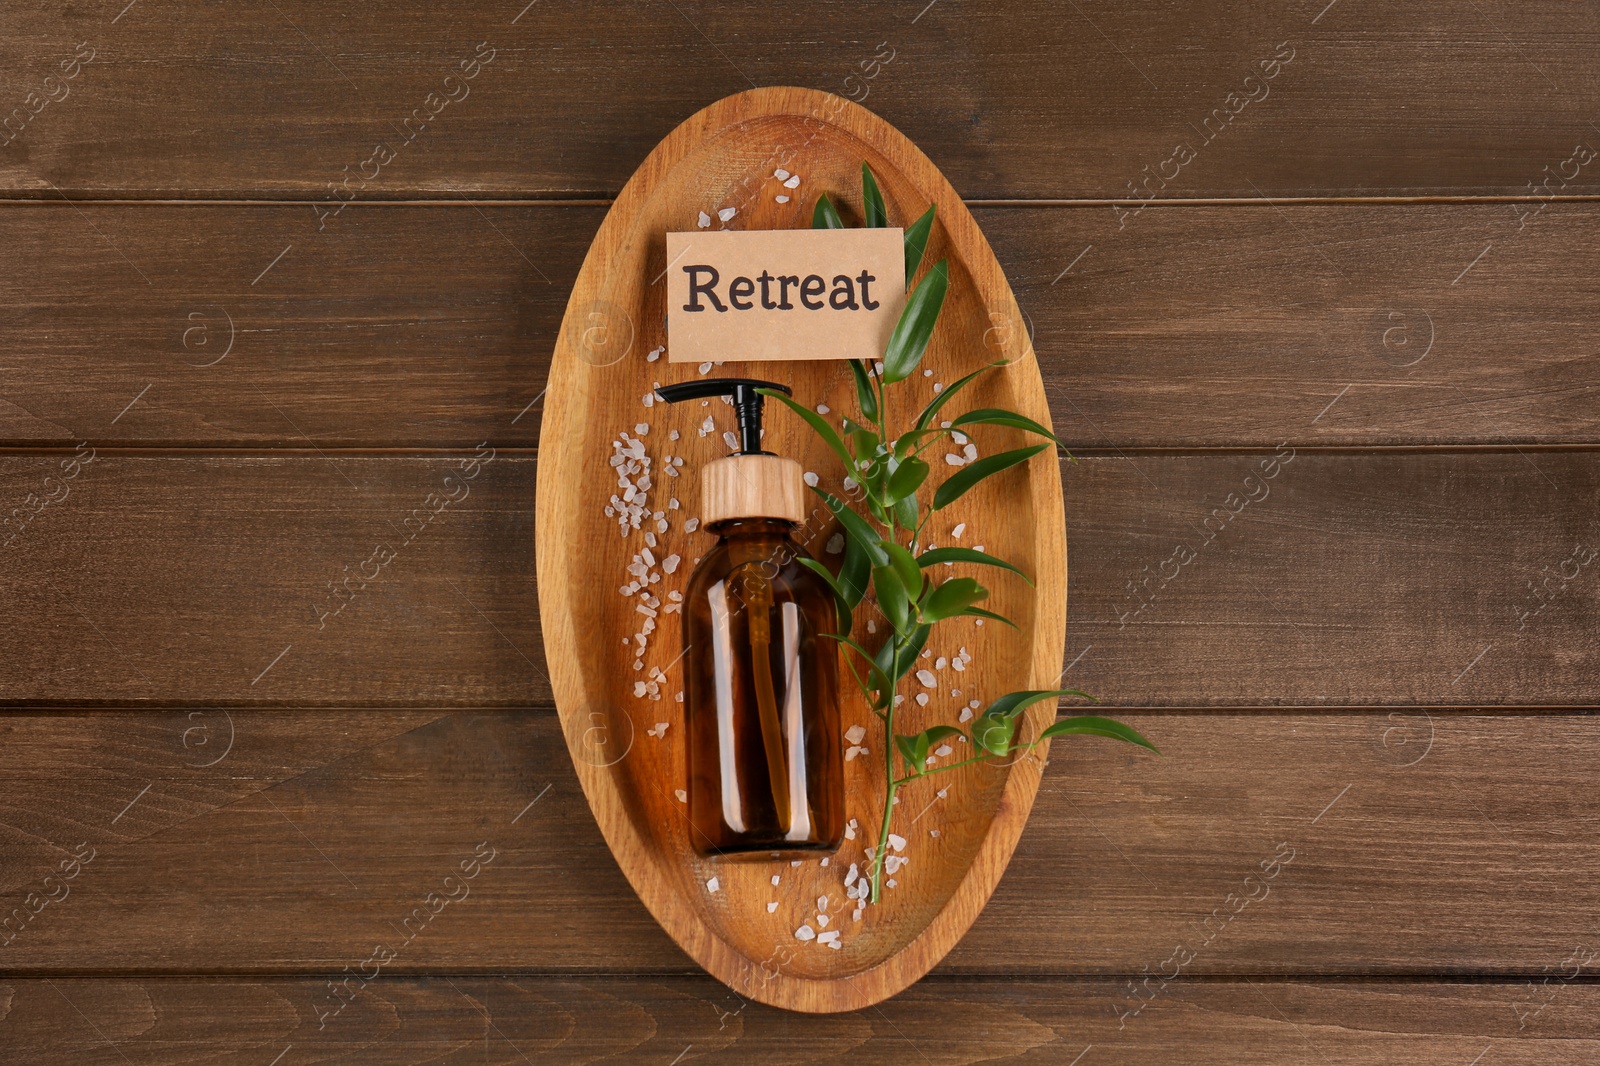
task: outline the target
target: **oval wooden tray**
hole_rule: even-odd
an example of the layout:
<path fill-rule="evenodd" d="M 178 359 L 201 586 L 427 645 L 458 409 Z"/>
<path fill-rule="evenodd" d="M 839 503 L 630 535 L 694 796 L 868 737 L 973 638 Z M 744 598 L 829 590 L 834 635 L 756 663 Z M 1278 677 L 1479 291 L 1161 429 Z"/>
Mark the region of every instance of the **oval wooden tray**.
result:
<path fill-rule="evenodd" d="M 650 154 L 627 184 L 598 231 L 566 309 L 545 398 L 537 495 L 538 582 L 544 637 L 559 712 L 578 774 L 600 827 L 627 878 L 656 919 L 699 964 L 743 996 L 790 1009 L 821 1012 L 862 1008 L 899 992 L 933 967 L 973 923 L 1001 876 L 1032 807 L 1045 751 L 1007 766 L 967 767 L 903 788 L 895 830 L 907 838 L 905 866 L 858 922 L 843 890 L 848 869 L 875 840 L 883 789 L 881 728 L 859 698 L 843 706 L 844 723 L 865 725 L 870 755 L 846 763 L 849 813 L 859 826 L 832 861 L 725 863 L 697 859 L 687 840 L 681 690 L 681 615 L 665 610 L 713 538 L 684 528 L 697 513 L 700 466 L 723 453 L 732 410 L 719 401 L 675 407 L 644 401 L 655 385 L 697 377 L 700 369 L 665 359 L 665 232 L 696 229 L 703 211 L 716 228 L 769 229 L 809 226 L 816 196 L 827 191 L 851 226 L 861 224 L 860 166 L 872 165 L 894 225 L 909 225 L 932 201 L 939 210 L 923 267 L 948 257 L 951 287 L 924 365 L 933 374 L 908 381 L 895 420 L 903 428 L 939 384 L 1000 358 L 1010 364 L 973 384 L 954 407 L 1007 406 L 1048 424 L 1049 414 L 1026 328 L 1002 270 L 956 191 L 909 140 L 867 110 L 831 94 L 799 88 L 763 88 L 720 100 L 683 123 Z M 993 588 L 989 607 L 1018 621 L 1024 633 L 965 621 L 937 626 L 924 667 L 938 678 L 926 707 L 905 701 L 899 732 L 956 720 L 962 707 L 1018 688 L 1053 688 L 1064 656 L 1065 532 L 1058 462 L 1048 451 L 969 494 L 930 524 L 932 543 L 983 546 L 1028 570 L 1037 588 L 994 570 L 978 576 Z M 731 364 L 708 371 L 784 380 L 804 403 L 854 413 L 851 373 L 841 362 Z M 612 455 L 633 448 L 636 440 L 650 460 L 649 509 L 663 516 L 625 534 L 607 504 L 620 489 Z M 767 448 L 795 458 L 837 492 L 843 472 L 797 418 L 769 404 Z M 647 529 L 655 533 L 653 590 L 663 608 L 639 653 L 646 617 L 623 592 L 630 563 L 644 559 Z M 1026 443 L 1016 431 L 987 426 L 973 438 L 985 455 Z M 841 948 L 796 939 L 800 924 L 816 926 L 821 898 Z M 805 532 L 812 553 L 836 566 L 825 546 L 834 530 L 818 522 Z M 1033 708 L 1021 732 L 1034 733 L 1054 718 L 1048 701 Z M 965 672 L 947 663 L 964 647 L 972 657 Z M 774 174 L 780 168 L 801 176 L 794 189 Z M 938 479 L 955 468 L 931 454 Z"/>

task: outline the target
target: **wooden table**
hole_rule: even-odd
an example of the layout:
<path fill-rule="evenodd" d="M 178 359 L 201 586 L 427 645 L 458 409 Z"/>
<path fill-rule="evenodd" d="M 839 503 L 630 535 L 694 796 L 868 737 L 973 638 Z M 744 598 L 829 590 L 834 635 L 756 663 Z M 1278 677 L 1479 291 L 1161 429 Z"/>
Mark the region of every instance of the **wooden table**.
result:
<path fill-rule="evenodd" d="M 1600 1055 L 1595 700 L 1600 601 L 1594 236 L 1600 217 L 1600 13 L 1579 5 L 1150 3 L 848 4 L 431 5 L 292 0 L 245 6 L 48 2 L 0 11 L 0 293 L 4 510 L 0 877 L 11 922 L 0 935 L 0 1060 L 33 1063 L 812 1062 L 1579 1063 Z M 1072 550 L 1067 675 L 1163 746 L 1162 761 L 1098 742 L 1059 745 L 1011 869 L 978 925 L 930 977 L 879 1009 L 807 1018 L 748 1004 L 694 968 L 640 907 L 605 849 L 576 783 L 550 704 L 533 582 L 533 502 L 542 383 L 568 289 L 610 198 L 659 137 L 705 103 L 755 84 L 811 85 L 860 99 L 914 138 L 969 199 L 1031 320 L 1057 427 L 1079 460 L 1062 466 Z M 470 493 L 381 566 L 372 555 L 458 460 L 494 449 Z M 478 854 L 468 896 L 445 880 Z"/>

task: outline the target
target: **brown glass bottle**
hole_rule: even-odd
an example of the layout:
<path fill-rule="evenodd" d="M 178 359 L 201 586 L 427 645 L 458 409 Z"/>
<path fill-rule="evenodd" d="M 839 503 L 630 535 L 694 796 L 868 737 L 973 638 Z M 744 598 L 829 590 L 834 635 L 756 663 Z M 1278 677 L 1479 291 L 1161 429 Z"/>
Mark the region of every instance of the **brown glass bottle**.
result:
<path fill-rule="evenodd" d="M 692 843 L 702 856 L 833 853 L 842 839 L 844 802 L 836 643 L 827 637 L 837 626 L 833 593 L 824 581 L 797 561 L 806 554 L 790 537 L 797 523 L 770 517 L 727 518 L 707 526 L 720 539 L 692 574 L 685 597 L 685 720 Z"/>

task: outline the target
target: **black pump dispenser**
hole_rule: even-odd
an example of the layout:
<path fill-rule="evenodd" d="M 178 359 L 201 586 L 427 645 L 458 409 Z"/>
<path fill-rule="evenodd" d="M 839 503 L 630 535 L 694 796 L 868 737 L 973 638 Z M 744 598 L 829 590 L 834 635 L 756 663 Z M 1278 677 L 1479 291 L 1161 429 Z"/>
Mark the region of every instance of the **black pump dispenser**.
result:
<path fill-rule="evenodd" d="M 763 451 L 761 445 L 764 398 L 756 389 L 765 388 L 792 395 L 791 388 L 781 384 L 755 379 L 739 378 L 714 378 L 661 386 L 655 390 L 657 396 L 671 404 L 693 399 L 721 396 L 732 399 L 739 428 L 740 444 L 739 454 L 748 455 L 771 454 Z"/>

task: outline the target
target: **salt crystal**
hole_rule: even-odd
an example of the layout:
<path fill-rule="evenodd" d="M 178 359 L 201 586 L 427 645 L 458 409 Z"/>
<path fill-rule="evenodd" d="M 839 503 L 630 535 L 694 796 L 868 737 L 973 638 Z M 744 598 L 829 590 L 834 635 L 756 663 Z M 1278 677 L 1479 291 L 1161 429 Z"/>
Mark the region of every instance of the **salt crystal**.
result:
<path fill-rule="evenodd" d="M 818 914 L 815 919 L 820 928 L 826 928 L 831 920 L 831 916 L 824 914 Z"/>
<path fill-rule="evenodd" d="M 966 668 L 966 660 L 965 660 L 959 658 L 952 661 L 952 667 L 959 672 L 963 672 Z"/>
<path fill-rule="evenodd" d="M 939 656 L 935 663 L 935 670 L 941 670 L 945 669 L 949 661 L 945 656 Z"/>
<path fill-rule="evenodd" d="M 790 862 L 791 867 L 798 867 L 801 865 L 801 861 L 797 859 Z"/>
<path fill-rule="evenodd" d="M 844 882 L 846 886 L 853 884 L 859 876 L 859 869 L 858 864 L 852 863 L 849 868 Z"/>
<path fill-rule="evenodd" d="M 676 441 L 680 439 L 681 435 L 679 431 L 674 429 L 669 432 L 669 440 Z"/>
<path fill-rule="evenodd" d="M 869 634 L 875 634 L 877 630 L 876 620 L 868 618 L 867 628 Z"/>
<path fill-rule="evenodd" d="M 842 943 L 836 939 L 832 941 L 829 941 L 827 946 L 832 950 L 842 950 Z"/>
<path fill-rule="evenodd" d="M 969 438 L 961 432 L 957 431 L 953 431 L 951 437 L 954 443 L 958 445 L 965 445 L 969 442 Z"/>
<path fill-rule="evenodd" d="M 934 754 L 941 757 L 945 757 L 953 753 L 953 748 L 947 744 L 943 744 L 935 750 Z"/>
<path fill-rule="evenodd" d="M 819 404 L 816 408 L 817 413 L 820 414 L 825 415 L 830 413 L 830 408 L 825 404 Z"/>
<path fill-rule="evenodd" d="M 824 856 L 820 862 L 820 866 L 825 868 L 830 866 L 831 861 L 831 857 Z"/>
<path fill-rule="evenodd" d="M 865 728 L 858 724 L 850 727 L 846 730 L 845 735 L 846 739 L 853 744 L 859 744 L 865 735 Z"/>
<path fill-rule="evenodd" d="M 934 372 L 930 369 L 924 369 L 924 377 L 931 377 Z"/>
<path fill-rule="evenodd" d="M 906 844 L 906 839 L 894 833 L 890 833 L 888 838 L 890 846 L 896 851 L 903 851 Z"/>
<path fill-rule="evenodd" d="M 685 523 L 684 528 L 686 532 L 692 532 L 696 531 L 699 525 L 699 518 L 690 518 Z"/>
<path fill-rule="evenodd" d="M 794 934 L 797 940 L 808 941 L 815 939 L 816 933 L 808 923 L 797 929 Z"/>
<path fill-rule="evenodd" d="M 976 618 L 974 624 L 978 627 L 982 627 L 984 624 L 984 619 L 980 618 Z"/>
<path fill-rule="evenodd" d="M 686 803 L 687 801 L 687 795 L 685 790 L 681 789 L 674 790 L 675 797 L 681 802 Z"/>
<path fill-rule="evenodd" d="M 664 351 L 664 347 L 657 347 L 646 354 L 647 361 L 653 362 L 658 360 Z"/>
<path fill-rule="evenodd" d="M 944 458 L 948 465 L 955 467 L 965 465 L 966 460 L 960 456 L 952 453 L 946 453 Z"/>
<path fill-rule="evenodd" d="M 634 697 L 641 697 L 645 695 L 646 691 L 646 684 L 642 681 L 636 681 L 634 687 Z"/>
<path fill-rule="evenodd" d="M 706 884 L 707 890 L 712 893 L 717 893 L 720 889 L 720 883 L 718 878 L 714 876 L 707 881 Z"/>
<path fill-rule="evenodd" d="M 705 375 L 709 373 L 712 368 L 712 363 L 708 361 L 700 364 L 698 368 L 698 373 L 701 375 Z M 709 415 L 707 421 L 710 421 Z"/>
<path fill-rule="evenodd" d="M 769 914 L 775 912 L 778 906 L 777 902 L 774 901 L 767 904 L 767 911 Z"/>
<path fill-rule="evenodd" d="M 855 826 L 853 824 L 846 827 L 844 834 L 845 838 L 852 840 L 856 839 L 857 833 Z"/>
<path fill-rule="evenodd" d="M 852 761 L 860 754 L 864 754 L 867 749 L 857 746 L 851 746 L 846 751 L 844 757 L 845 761 Z"/>
<path fill-rule="evenodd" d="M 702 210 L 698 215 L 697 224 L 699 228 L 706 228 L 710 226 L 711 220 L 709 215 Z"/>
<path fill-rule="evenodd" d="M 729 206 L 718 211 L 718 219 L 724 222 L 731 220 L 736 215 L 737 209 Z"/>
<path fill-rule="evenodd" d="M 825 551 L 830 554 L 840 554 L 844 548 L 845 538 L 843 532 L 836 532 L 830 537 L 825 546 Z"/>
<path fill-rule="evenodd" d="M 969 442 L 964 446 L 963 451 L 966 460 L 970 462 L 976 460 L 978 456 L 978 452 L 976 446 Z"/>
<path fill-rule="evenodd" d="M 819 484 L 820 479 L 817 473 L 810 471 L 806 471 L 803 475 L 803 479 L 807 486 L 814 487 Z"/>
<path fill-rule="evenodd" d="M 675 572 L 681 560 L 680 556 L 676 553 L 669 556 L 662 561 L 662 570 L 669 575 Z"/>
<path fill-rule="evenodd" d="M 933 386 L 933 391 L 935 395 L 940 394 L 944 387 L 943 383 L 935 382 Z"/>
<path fill-rule="evenodd" d="M 680 508 L 680 501 L 674 497 L 669 499 L 669 503 L 668 505 L 669 509 L 675 510 Z"/>
<path fill-rule="evenodd" d="M 941 831 L 937 829 L 930 829 L 930 836 L 934 838 L 939 838 L 941 835 Z"/>
<path fill-rule="evenodd" d="M 818 938 L 818 944 L 828 944 L 837 948 L 840 935 L 839 931 L 836 930 L 822 933 Z"/>
<path fill-rule="evenodd" d="M 818 897 L 817 906 L 819 912 L 826 912 L 828 901 L 828 897 L 826 895 Z"/>
<path fill-rule="evenodd" d="M 654 392 L 645 394 L 642 398 L 642 402 L 645 407 L 652 407 L 654 402 Z"/>
<path fill-rule="evenodd" d="M 985 552 L 985 546 L 980 544 L 974 546 L 974 550 L 978 552 Z"/>
<path fill-rule="evenodd" d="M 724 442 L 731 451 L 738 451 L 740 447 L 740 442 L 738 437 L 731 431 L 725 431 L 723 435 Z"/>
<path fill-rule="evenodd" d="M 647 566 L 652 566 L 656 565 L 656 560 L 653 553 L 648 546 L 641 551 L 641 556 Z"/>
<path fill-rule="evenodd" d="M 925 707 L 929 704 L 929 697 L 927 693 L 917 693 L 915 699 L 916 703 L 920 706 Z"/>
<path fill-rule="evenodd" d="M 648 424 L 644 423 L 635 424 L 634 430 L 635 434 L 642 436 L 646 435 L 650 428 Z"/>
<path fill-rule="evenodd" d="M 891 878 L 886 881 L 887 887 L 892 888 L 898 887 L 898 883 L 896 879 Z"/>
<path fill-rule="evenodd" d="M 659 737 L 663 737 L 669 726 L 669 722 L 659 722 L 655 724 L 656 735 Z"/>
<path fill-rule="evenodd" d="M 916 672 L 916 676 L 919 682 L 926 687 L 934 687 L 937 683 L 937 678 L 932 672 L 925 669 L 920 669 Z"/>
<path fill-rule="evenodd" d="M 789 171 L 783 168 L 779 168 L 774 171 L 773 176 L 781 181 L 788 179 L 791 175 Z"/>
<path fill-rule="evenodd" d="M 969 708 L 962 708 L 958 718 L 960 722 L 964 723 L 970 720 L 974 717 L 973 711 Z"/>
<path fill-rule="evenodd" d="M 799 175 L 793 175 L 783 182 L 785 188 L 793 189 L 799 186 L 801 180 Z"/>

